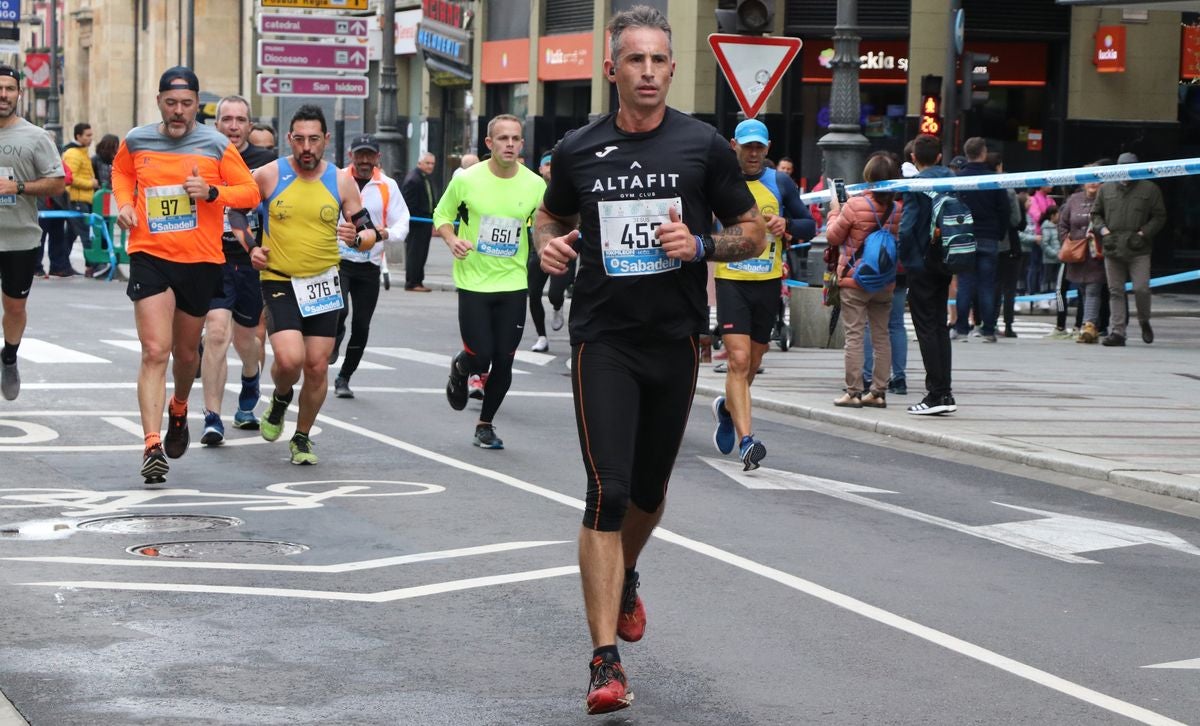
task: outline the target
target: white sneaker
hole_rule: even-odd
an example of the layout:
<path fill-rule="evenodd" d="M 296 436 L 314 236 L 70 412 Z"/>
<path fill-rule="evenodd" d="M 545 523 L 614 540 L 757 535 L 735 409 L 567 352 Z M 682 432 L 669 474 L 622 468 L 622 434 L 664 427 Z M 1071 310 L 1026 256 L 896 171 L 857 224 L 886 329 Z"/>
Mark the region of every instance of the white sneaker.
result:
<path fill-rule="evenodd" d="M 554 331 L 560 330 L 564 324 L 564 316 L 561 307 L 553 310 L 551 326 Z"/>
<path fill-rule="evenodd" d="M 546 336 L 539 336 L 531 348 L 532 351 L 537 352 L 543 352 L 548 351 L 548 340 Z"/>
<path fill-rule="evenodd" d="M 473 399 L 480 400 L 484 399 L 484 383 L 480 375 L 474 374 L 469 377 L 467 383 L 468 397 Z"/>

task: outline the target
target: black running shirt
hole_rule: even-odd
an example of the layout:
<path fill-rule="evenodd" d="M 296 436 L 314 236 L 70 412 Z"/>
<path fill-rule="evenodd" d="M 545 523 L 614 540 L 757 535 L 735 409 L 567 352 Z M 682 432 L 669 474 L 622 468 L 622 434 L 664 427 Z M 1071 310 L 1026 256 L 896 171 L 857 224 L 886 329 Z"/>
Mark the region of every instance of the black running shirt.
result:
<path fill-rule="evenodd" d="M 730 144 L 711 126 L 668 107 L 663 122 L 650 133 L 626 133 L 617 128 L 614 112 L 566 135 L 553 152 L 551 179 L 543 201 L 548 212 L 565 218 L 579 213 L 582 238 L 575 244 L 579 256 L 570 316 L 571 344 L 614 338 L 630 340 L 679 340 L 707 330 L 706 263 L 681 263 L 663 258 L 653 236 L 653 228 L 665 219 L 665 207 L 677 198 L 682 206 L 682 219 L 694 234 L 710 234 L 713 219 L 733 220 L 755 205 Z"/>
<path fill-rule="evenodd" d="M 277 158 L 277 154 L 271 150 L 251 144 L 241 151 L 241 155 L 248 168 L 252 171 L 273 161 Z M 227 262 L 247 265 L 251 264 L 249 255 L 231 232 L 225 232 L 222 237 L 222 247 Z M 256 223 L 251 223 L 257 233 L 262 234 Z"/>

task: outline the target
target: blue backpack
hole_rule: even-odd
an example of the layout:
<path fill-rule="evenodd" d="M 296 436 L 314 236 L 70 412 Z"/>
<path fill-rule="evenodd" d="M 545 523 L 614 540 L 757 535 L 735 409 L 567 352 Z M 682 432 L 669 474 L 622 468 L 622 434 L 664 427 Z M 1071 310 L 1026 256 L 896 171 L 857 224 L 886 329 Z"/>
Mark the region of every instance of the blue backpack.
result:
<path fill-rule="evenodd" d="M 868 235 L 850 263 L 853 267 L 852 279 L 866 292 L 874 293 L 895 282 L 897 274 L 897 239 L 885 226 L 885 221 L 880 218 L 872 200 L 867 198 L 875 215 L 879 228 Z M 890 209 L 887 219 L 894 215 L 894 204 Z M 855 258 L 859 262 L 854 265 Z"/>

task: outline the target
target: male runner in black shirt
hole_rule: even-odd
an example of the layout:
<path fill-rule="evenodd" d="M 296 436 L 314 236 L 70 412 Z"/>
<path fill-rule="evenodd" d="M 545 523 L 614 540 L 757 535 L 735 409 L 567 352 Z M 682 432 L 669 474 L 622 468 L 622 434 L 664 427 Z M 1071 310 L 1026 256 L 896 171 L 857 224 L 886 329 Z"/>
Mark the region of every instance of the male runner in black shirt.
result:
<path fill-rule="evenodd" d="M 226 354 L 231 340 L 242 362 L 241 389 L 232 425 L 239 428 L 258 429 L 258 421 L 253 412 L 260 396 L 259 373 L 261 369 L 262 339 L 259 326 L 263 304 L 258 271 L 252 268 L 248 252 L 232 233 L 227 221 L 222 239 L 225 262 L 222 266 L 223 294 L 212 299 L 206 319 L 201 371 L 205 405 L 205 426 L 200 443 L 214 447 L 224 442 L 224 428 L 220 414 L 227 375 Z M 217 107 L 216 127 L 238 150 L 249 169 L 254 170 L 274 160 L 278 156 L 272 151 L 249 143 L 248 136 L 251 128 L 249 102 L 241 96 L 232 95 L 221 99 Z M 257 215 L 253 212 L 249 217 L 253 232 L 257 233 Z"/>
<path fill-rule="evenodd" d="M 674 67 L 669 23 L 656 9 L 639 6 L 617 14 L 609 23 L 612 60 L 604 61 L 609 80 L 618 90 L 619 110 L 567 135 L 554 152 L 551 181 L 536 219 L 536 241 L 546 273 L 563 274 L 570 259 L 579 258 L 570 318 L 573 389 L 577 423 L 588 485 L 579 556 L 585 603 L 594 648 L 586 706 L 590 714 L 624 709 L 631 701 L 615 640 L 637 641 L 643 636 L 646 619 L 635 568 L 639 554 L 662 515 L 667 484 L 685 430 L 699 366 L 698 336 L 707 326 L 705 260 L 734 261 L 759 255 L 765 246 L 765 226 L 728 143 L 711 127 L 665 105 Z M 714 214 L 725 226 L 720 233 L 711 233 Z"/>

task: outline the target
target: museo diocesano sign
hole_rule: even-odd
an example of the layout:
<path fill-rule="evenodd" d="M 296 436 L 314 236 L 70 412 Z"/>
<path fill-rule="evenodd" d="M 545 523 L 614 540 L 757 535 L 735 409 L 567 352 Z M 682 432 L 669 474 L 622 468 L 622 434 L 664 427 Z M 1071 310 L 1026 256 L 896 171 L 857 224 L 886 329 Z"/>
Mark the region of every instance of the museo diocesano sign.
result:
<path fill-rule="evenodd" d="M 1095 45 L 1093 59 L 1097 72 L 1102 73 L 1121 73 L 1125 71 L 1126 48 L 1126 28 L 1122 26 L 1100 26 L 1095 35 Z"/>

